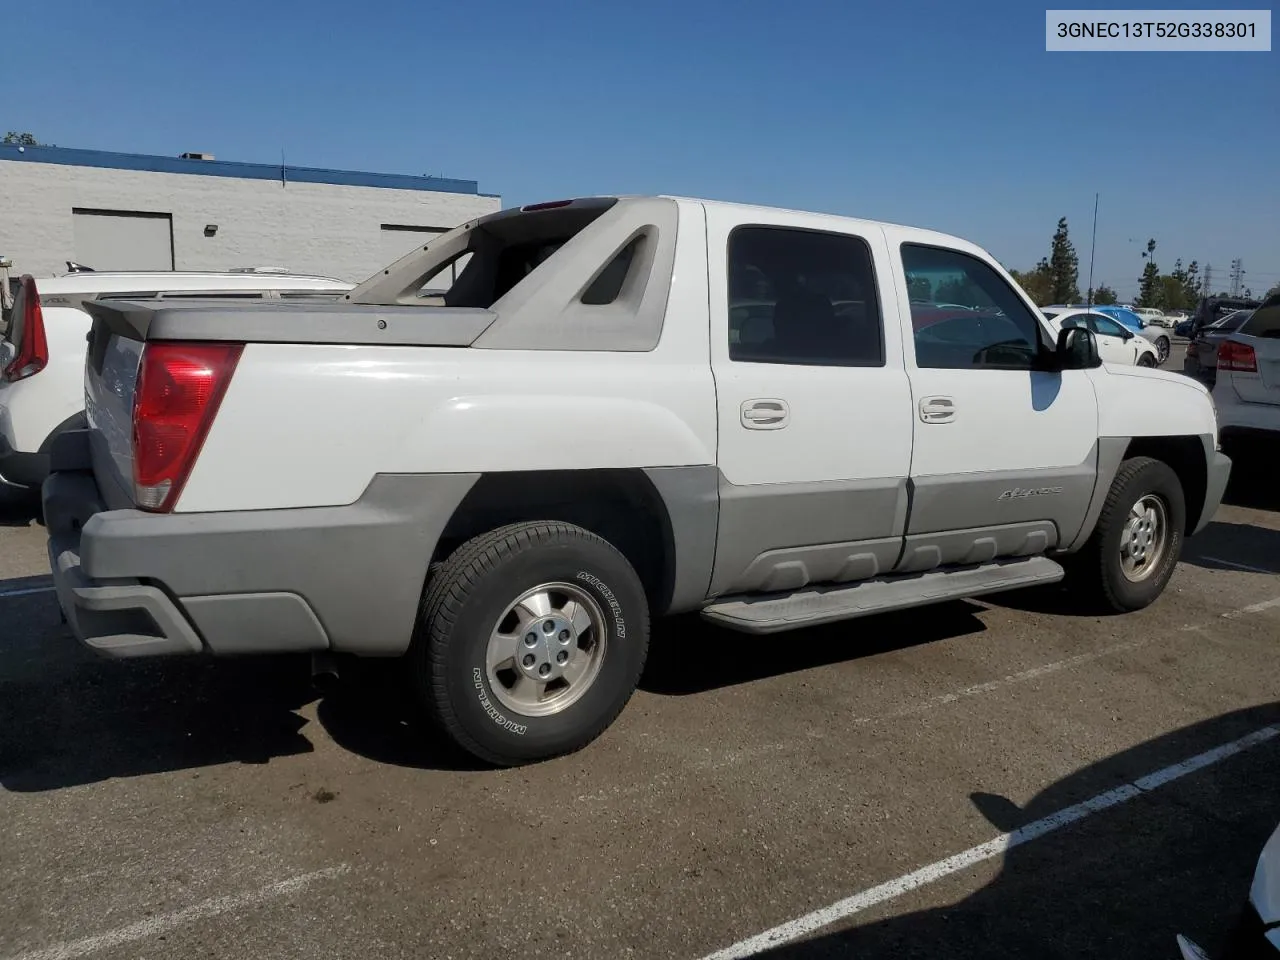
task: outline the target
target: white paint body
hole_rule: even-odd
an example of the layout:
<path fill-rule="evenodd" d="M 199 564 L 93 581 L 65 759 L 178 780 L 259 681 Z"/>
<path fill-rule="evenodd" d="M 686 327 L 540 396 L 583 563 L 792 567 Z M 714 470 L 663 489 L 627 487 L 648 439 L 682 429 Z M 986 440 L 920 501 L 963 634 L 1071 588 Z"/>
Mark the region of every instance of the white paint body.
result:
<path fill-rule="evenodd" d="M 1280 827 L 1278 827 L 1265 846 L 1260 856 L 1250 890 L 1250 901 L 1258 912 L 1264 924 L 1280 923 Z"/>
<path fill-rule="evenodd" d="M 1216 434 L 1213 408 L 1205 389 L 1177 375 L 1142 368 L 1107 366 L 1058 374 L 989 369 L 925 369 L 916 367 L 909 297 L 897 244 L 909 241 L 959 250 L 983 261 L 1012 286 L 1052 341 L 1057 335 L 993 257 L 971 243 L 931 231 L 817 214 L 677 198 L 679 222 L 672 282 L 660 339 L 653 351 L 515 350 L 249 343 L 175 509 L 186 512 L 340 505 L 355 502 L 376 474 L 715 465 L 737 485 L 894 478 L 1075 466 L 1085 462 L 1098 437 Z M 871 247 L 884 327 L 886 362 L 882 367 L 841 367 L 731 362 L 727 345 L 726 239 L 733 227 L 758 223 L 857 235 Z M 785 430 L 743 429 L 743 404 L 771 397 L 786 400 L 791 414 Z M 921 399 L 940 394 L 953 398 L 959 415 L 947 424 L 923 424 L 917 410 Z"/>
<path fill-rule="evenodd" d="M 37 452 L 58 426 L 84 408 L 84 371 L 87 335 L 92 323 L 79 298 L 90 294 L 161 293 L 231 293 L 236 291 L 345 292 L 353 285 L 331 278 L 259 273 L 140 273 L 136 272 L 102 273 L 88 272 L 35 280 L 41 301 L 50 362 L 40 373 L 12 383 L 0 378 L 0 432 L 18 452 Z M 0 370 L 12 359 L 13 345 L 0 341 Z"/>

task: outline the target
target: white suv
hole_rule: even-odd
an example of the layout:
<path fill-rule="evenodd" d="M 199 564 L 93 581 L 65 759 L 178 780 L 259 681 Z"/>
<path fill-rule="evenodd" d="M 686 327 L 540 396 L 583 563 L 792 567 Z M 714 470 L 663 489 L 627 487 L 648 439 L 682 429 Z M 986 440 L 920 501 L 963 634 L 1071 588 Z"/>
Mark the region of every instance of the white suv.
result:
<path fill-rule="evenodd" d="M 1217 408 L 1224 440 L 1249 439 L 1280 440 L 1280 294 L 1276 294 L 1258 307 L 1239 329 L 1228 335 L 1219 346 L 1217 356 L 1217 372 L 1213 395 Z"/>
<path fill-rule="evenodd" d="M 83 305 L 87 302 L 113 300 L 165 300 L 217 299 L 223 302 L 341 295 L 353 285 L 331 278 L 247 271 L 220 273 L 174 272 L 82 272 L 37 280 L 28 275 L 20 282 L 8 326 L 0 340 L 0 495 L 37 491 L 48 472 L 49 452 L 54 437 L 63 430 L 83 426 L 83 383 L 86 341 L 92 322 Z"/>

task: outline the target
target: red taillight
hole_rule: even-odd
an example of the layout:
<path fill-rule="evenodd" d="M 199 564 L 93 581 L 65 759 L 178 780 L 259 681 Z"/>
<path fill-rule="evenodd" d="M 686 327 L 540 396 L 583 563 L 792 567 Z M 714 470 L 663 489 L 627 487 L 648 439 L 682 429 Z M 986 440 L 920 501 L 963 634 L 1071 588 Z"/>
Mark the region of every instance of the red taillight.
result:
<path fill-rule="evenodd" d="M 47 366 L 49 357 L 41 303 L 34 279 L 29 274 L 22 278 L 20 295 L 23 299 L 24 306 L 21 322 L 21 335 L 16 357 L 4 368 L 4 376 L 7 381 L 14 382 L 37 374 Z"/>
<path fill-rule="evenodd" d="M 1217 363 L 1217 369 L 1238 372 L 1257 372 L 1257 363 L 1256 352 L 1252 346 L 1226 339 L 1221 345 L 1218 352 Z"/>
<path fill-rule="evenodd" d="M 242 343 L 149 343 L 143 350 L 136 389 L 133 416 L 134 499 L 139 508 L 160 512 L 169 511 L 177 499 L 195 461 L 242 352 Z"/>

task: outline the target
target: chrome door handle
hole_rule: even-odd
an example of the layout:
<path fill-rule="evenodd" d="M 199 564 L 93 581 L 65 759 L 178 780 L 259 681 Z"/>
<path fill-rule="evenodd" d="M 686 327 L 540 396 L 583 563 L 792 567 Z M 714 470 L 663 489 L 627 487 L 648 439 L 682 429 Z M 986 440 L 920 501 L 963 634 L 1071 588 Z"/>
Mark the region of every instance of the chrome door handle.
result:
<path fill-rule="evenodd" d="M 789 405 L 782 399 L 758 399 L 744 402 L 741 407 L 741 424 L 748 429 L 779 429 L 785 427 L 789 419 Z"/>
<path fill-rule="evenodd" d="M 920 401 L 919 408 L 920 419 L 927 423 L 941 423 L 954 421 L 956 414 L 955 404 L 953 398 L 940 396 L 925 397 Z"/>

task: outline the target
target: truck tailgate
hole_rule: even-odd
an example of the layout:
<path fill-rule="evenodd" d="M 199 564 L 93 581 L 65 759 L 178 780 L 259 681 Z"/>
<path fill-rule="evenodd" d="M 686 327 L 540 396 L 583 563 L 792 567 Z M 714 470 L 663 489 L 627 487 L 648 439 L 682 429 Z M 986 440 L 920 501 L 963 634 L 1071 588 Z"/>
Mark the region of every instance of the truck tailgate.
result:
<path fill-rule="evenodd" d="M 94 470 L 101 491 L 109 509 L 133 506 L 133 478 L 132 419 L 136 383 L 144 342 L 117 334 L 100 321 L 95 321 L 90 337 L 85 370 L 85 406 Z"/>

